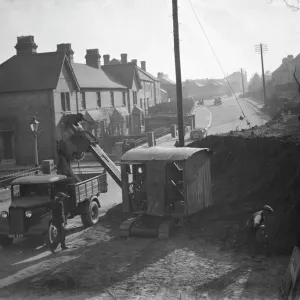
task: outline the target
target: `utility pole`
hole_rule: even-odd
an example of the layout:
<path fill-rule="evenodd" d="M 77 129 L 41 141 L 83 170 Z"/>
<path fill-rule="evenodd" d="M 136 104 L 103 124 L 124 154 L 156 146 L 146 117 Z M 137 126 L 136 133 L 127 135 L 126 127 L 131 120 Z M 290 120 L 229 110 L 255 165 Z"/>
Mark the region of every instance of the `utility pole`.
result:
<path fill-rule="evenodd" d="M 263 86 L 264 98 L 263 103 L 265 106 L 266 102 L 266 95 L 265 78 L 264 68 L 263 53 L 266 52 L 268 50 L 267 45 L 261 43 L 260 45 L 256 45 L 255 47 L 255 51 L 261 55 L 262 74 Z"/>
<path fill-rule="evenodd" d="M 241 74 L 242 84 L 243 94 L 243 98 L 245 95 L 244 83 L 243 70 L 241 67 Z"/>
<path fill-rule="evenodd" d="M 179 143 L 179 147 L 184 147 L 185 145 L 184 137 L 185 135 L 183 117 L 183 109 L 182 84 L 181 75 L 180 54 L 179 37 L 178 14 L 178 5 L 177 0 L 172 0 L 173 16 L 173 20 L 174 42 L 174 48 L 175 60 L 176 82 L 177 104 L 177 111 L 178 127 Z"/>

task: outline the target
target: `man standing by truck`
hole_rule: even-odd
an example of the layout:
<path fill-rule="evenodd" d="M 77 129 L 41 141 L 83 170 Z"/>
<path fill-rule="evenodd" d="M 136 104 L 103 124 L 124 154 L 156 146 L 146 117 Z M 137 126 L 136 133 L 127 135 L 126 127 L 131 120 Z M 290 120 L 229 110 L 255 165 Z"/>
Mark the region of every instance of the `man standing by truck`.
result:
<path fill-rule="evenodd" d="M 52 213 L 52 221 L 53 225 L 57 228 L 57 236 L 56 240 L 51 248 L 51 252 L 54 253 L 59 244 L 61 244 L 61 249 L 64 250 L 68 249 L 68 248 L 65 243 L 65 230 L 66 222 L 64 210 L 64 202 L 68 197 L 67 195 L 61 192 L 59 192 L 56 196 L 53 204 Z"/>

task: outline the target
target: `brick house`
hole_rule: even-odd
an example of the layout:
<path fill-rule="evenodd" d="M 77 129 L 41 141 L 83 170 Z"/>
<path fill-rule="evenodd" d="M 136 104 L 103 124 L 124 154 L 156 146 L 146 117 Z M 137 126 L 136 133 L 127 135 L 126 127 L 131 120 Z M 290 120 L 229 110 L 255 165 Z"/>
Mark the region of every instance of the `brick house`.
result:
<path fill-rule="evenodd" d="M 175 82 L 168 77 L 168 75 L 161 72 L 160 71 L 157 75 L 157 77 L 160 82 L 160 88 L 161 88 L 167 92 L 168 96 L 171 102 L 172 101 L 176 100 L 176 82 Z"/>
<path fill-rule="evenodd" d="M 300 75 L 300 54 L 295 57 L 293 55 L 289 55 L 285 58 L 282 59 L 282 64 L 272 73 L 272 77 L 274 85 L 277 86 L 281 86 L 295 83 L 294 76 L 295 66 L 296 68 L 296 75 L 299 79 Z"/>
<path fill-rule="evenodd" d="M 2 162 L 8 160 L 14 161 L 18 164 L 34 164 L 34 159 L 33 155 L 34 149 L 33 136 L 29 124 L 34 115 L 39 122 L 38 145 L 39 160 L 56 158 L 56 146 L 55 141 L 63 134 L 58 125 L 64 113 L 61 108 L 63 99 L 65 107 L 71 112 L 77 112 L 77 103 L 79 87 L 77 80 L 70 63 L 64 52 L 37 53 L 37 45 L 35 44 L 33 36 L 18 37 L 16 46 L 17 54 L 12 57 L 0 65 L 0 150 Z"/>
<path fill-rule="evenodd" d="M 142 134 L 145 130 L 145 116 L 148 112 L 148 108 L 153 106 L 156 104 L 161 102 L 160 91 L 160 81 L 156 78 L 146 71 L 146 61 L 141 61 L 141 67 L 137 67 L 137 60 L 134 59 L 130 62 L 127 61 L 127 54 L 123 53 L 121 56 L 121 60 L 115 59 L 110 60 L 110 55 L 104 55 L 104 64 L 102 68 L 110 78 L 115 81 L 119 82 L 127 87 L 127 98 L 128 102 L 127 107 L 131 115 L 130 120 L 130 124 L 131 134 L 136 135 Z"/>
<path fill-rule="evenodd" d="M 141 135 L 144 131 L 144 122 L 145 112 L 140 106 L 138 99 L 138 93 L 142 88 L 142 84 L 136 64 L 127 62 L 127 54 L 121 54 L 121 61 L 114 59 L 110 61 L 109 55 L 104 55 L 104 64 L 102 67 L 103 70 L 113 81 L 118 82 L 126 87 L 126 91 L 127 109 L 130 114 L 129 123 L 129 133 L 132 135 Z"/>
<path fill-rule="evenodd" d="M 1 162 L 10 161 L 19 165 L 34 164 L 34 149 L 33 136 L 29 124 L 34 115 L 39 122 L 38 145 L 39 162 L 45 159 L 56 159 L 56 141 L 66 137 L 68 133 L 63 127 L 61 120 L 65 114 L 83 112 L 88 120 L 86 126 L 97 134 L 102 134 L 105 121 L 108 117 L 116 121 L 118 133 L 123 134 L 127 132 L 128 123 L 126 119 L 130 113 L 125 109 L 124 92 L 126 88 L 122 84 L 114 82 L 101 70 L 99 61 L 98 51 L 94 49 L 87 50 L 86 64 L 80 64 L 74 63 L 72 50 L 70 44 L 63 44 L 57 45 L 57 52 L 37 53 L 33 35 L 24 37 L 18 37 L 16 46 L 17 54 L 0 65 L 0 158 Z"/>
<path fill-rule="evenodd" d="M 126 87 L 109 79 L 109 78 L 101 68 L 99 49 L 90 49 L 86 50 L 86 64 L 78 63 L 74 62 L 73 56 L 74 52 L 71 47 L 71 44 L 61 44 L 57 46 L 57 51 L 64 51 L 66 54 L 72 66 L 80 88 L 80 92 L 78 96 L 78 100 L 79 112 L 83 113 L 88 121 L 85 125 L 86 129 L 90 131 L 97 137 L 103 136 L 105 132 L 105 128 L 108 128 L 112 135 L 128 135 L 129 127 L 129 114 L 127 108 Z"/>

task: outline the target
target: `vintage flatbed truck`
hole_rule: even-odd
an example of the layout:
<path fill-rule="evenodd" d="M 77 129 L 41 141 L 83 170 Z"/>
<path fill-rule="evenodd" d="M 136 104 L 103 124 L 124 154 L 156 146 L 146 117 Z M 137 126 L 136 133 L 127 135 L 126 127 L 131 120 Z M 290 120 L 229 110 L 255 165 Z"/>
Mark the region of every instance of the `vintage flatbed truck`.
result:
<path fill-rule="evenodd" d="M 9 246 L 17 238 L 28 237 L 34 235 L 43 235 L 46 243 L 50 245 L 54 242 L 57 232 L 56 228 L 52 225 L 51 203 L 58 192 L 64 192 L 69 196 L 65 204 L 65 214 L 67 219 L 71 219 L 80 214 L 83 225 L 87 227 L 91 226 L 97 223 L 99 219 L 99 209 L 101 206 L 99 197 L 101 193 L 107 193 L 107 175 L 105 171 L 95 176 L 95 174 L 83 174 L 79 176 L 82 181 L 78 183 L 74 183 L 74 179 L 64 175 L 52 174 L 46 174 L 20 177 L 11 182 L 11 203 L 8 210 L 0 212 L 0 245 L 5 246 Z"/>

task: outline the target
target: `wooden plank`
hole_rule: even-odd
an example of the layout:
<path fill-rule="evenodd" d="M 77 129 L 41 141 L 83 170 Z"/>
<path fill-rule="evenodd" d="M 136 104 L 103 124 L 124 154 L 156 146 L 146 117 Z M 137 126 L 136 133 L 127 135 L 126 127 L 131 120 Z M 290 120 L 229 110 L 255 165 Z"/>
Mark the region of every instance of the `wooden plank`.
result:
<path fill-rule="evenodd" d="M 162 215 L 166 212 L 164 210 L 165 202 L 165 184 L 166 180 L 165 171 L 165 166 L 163 162 L 159 161 L 152 161 L 147 164 L 147 197 L 148 203 L 147 212 L 152 215 Z"/>

